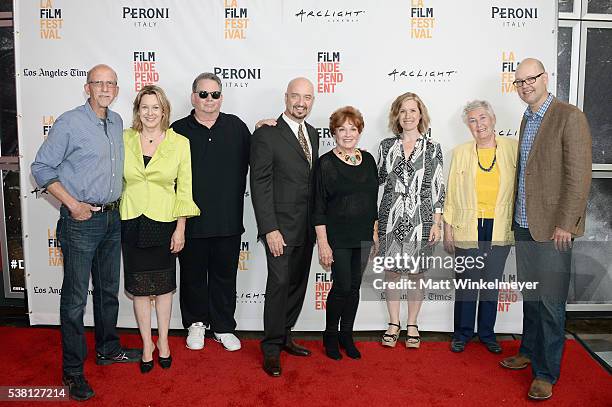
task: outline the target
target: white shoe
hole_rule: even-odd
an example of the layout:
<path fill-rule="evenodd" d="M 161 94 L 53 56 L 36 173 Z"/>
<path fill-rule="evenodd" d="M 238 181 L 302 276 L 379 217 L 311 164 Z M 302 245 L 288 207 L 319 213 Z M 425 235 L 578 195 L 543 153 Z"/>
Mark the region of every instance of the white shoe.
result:
<path fill-rule="evenodd" d="M 235 335 L 231 333 L 214 333 L 215 340 L 221 343 L 226 350 L 231 351 L 236 351 L 241 349 L 241 343 L 239 339 Z"/>
<path fill-rule="evenodd" d="M 188 335 L 186 339 L 186 348 L 193 350 L 199 350 L 204 348 L 204 344 L 205 332 L 206 328 L 202 322 L 197 322 L 192 324 L 188 329 Z"/>

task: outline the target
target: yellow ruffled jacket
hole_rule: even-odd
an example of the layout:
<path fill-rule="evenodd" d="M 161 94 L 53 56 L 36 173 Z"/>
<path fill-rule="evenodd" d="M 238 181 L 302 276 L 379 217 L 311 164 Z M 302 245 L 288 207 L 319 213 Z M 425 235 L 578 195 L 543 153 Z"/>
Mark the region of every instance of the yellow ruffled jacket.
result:
<path fill-rule="evenodd" d="M 126 129 L 124 133 L 125 159 L 124 163 L 123 190 L 120 205 L 121 220 L 133 219 L 143 214 L 153 220 L 163 222 L 173 221 L 180 217 L 190 217 L 200 215 L 200 210 L 193 200 L 190 145 L 188 139 L 170 129 L 166 130 L 165 138 L 159 145 L 153 157 L 145 169 L 143 155 L 138 132 L 132 129 Z"/>

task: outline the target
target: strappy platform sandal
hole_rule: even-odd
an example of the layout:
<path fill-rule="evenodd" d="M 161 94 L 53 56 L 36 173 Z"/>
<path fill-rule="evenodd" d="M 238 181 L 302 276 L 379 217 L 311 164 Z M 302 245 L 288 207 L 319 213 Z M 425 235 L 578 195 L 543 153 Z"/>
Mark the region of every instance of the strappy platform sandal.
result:
<path fill-rule="evenodd" d="M 401 326 L 398 324 L 392 323 L 388 323 L 389 326 L 394 326 L 398 328 L 398 329 L 397 333 L 391 334 L 385 332 L 382 337 L 381 342 L 382 345 L 388 347 L 395 347 L 399 338 L 401 331 Z"/>
<path fill-rule="evenodd" d="M 406 344 L 406 348 L 413 348 L 418 349 L 420 346 L 420 335 L 415 336 L 411 335 L 407 335 Z M 418 332 L 418 327 L 419 326 L 410 324 L 406 326 L 409 327 L 415 327 Z"/>

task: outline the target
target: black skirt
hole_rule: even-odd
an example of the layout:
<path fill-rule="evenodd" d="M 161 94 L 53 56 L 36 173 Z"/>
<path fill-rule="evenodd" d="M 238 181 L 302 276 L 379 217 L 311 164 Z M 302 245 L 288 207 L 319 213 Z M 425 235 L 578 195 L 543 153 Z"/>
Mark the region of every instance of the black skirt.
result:
<path fill-rule="evenodd" d="M 170 248 L 171 237 L 176 227 L 176 222 L 157 222 L 142 215 L 138 218 L 122 221 L 122 248 L 124 271 L 124 286 L 126 291 L 135 296 L 161 295 L 174 291 L 176 287 L 176 255 L 171 253 Z"/>

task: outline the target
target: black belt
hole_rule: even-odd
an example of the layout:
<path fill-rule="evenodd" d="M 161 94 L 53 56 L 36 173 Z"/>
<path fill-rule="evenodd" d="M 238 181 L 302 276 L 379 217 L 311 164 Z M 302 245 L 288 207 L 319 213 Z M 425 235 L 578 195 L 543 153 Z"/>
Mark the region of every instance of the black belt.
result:
<path fill-rule="evenodd" d="M 121 200 L 116 200 L 116 201 L 104 204 L 91 203 L 87 203 L 90 205 L 95 208 L 99 208 L 99 212 L 103 212 L 108 211 L 115 210 L 119 209 L 120 201 Z"/>

